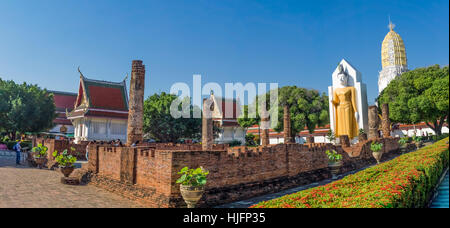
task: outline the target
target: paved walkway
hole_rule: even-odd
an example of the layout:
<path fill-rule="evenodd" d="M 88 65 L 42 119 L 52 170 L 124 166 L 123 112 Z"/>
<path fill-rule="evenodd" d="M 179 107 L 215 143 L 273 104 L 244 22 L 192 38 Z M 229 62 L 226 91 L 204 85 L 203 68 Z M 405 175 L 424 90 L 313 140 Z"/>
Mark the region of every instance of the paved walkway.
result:
<path fill-rule="evenodd" d="M 10 207 L 15 208 L 34 208 L 38 207 L 49 208 L 119 208 L 141 207 L 137 203 L 121 197 L 117 195 L 93 186 L 75 186 L 65 185 L 60 183 L 61 173 L 44 169 L 30 168 L 26 166 L 15 166 L 15 156 L 0 156 L 0 208 Z"/>
<path fill-rule="evenodd" d="M 432 202 L 430 208 L 449 208 L 449 171 L 448 168 L 445 176 L 438 189 L 437 190 L 437 195 Z"/>

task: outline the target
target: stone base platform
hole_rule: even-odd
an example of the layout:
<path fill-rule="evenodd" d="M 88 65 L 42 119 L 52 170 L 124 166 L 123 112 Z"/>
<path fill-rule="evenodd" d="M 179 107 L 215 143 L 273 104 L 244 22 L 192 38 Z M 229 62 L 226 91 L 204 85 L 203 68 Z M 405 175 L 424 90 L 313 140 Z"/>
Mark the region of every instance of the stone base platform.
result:
<path fill-rule="evenodd" d="M 78 178 L 68 177 L 61 177 L 61 182 L 62 184 L 73 185 L 79 185 L 80 183 L 79 179 Z"/>

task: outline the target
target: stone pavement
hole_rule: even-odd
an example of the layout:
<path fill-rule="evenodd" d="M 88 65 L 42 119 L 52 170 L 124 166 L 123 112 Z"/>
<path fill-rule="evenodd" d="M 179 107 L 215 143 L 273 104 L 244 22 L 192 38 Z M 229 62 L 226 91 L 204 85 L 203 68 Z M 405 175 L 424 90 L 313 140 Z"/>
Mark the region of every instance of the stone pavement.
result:
<path fill-rule="evenodd" d="M 65 185 L 60 183 L 61 173 L 44 169 L 30 168 L 26 166 L 15 166 L 15 156 L 0 156 L 0 208 L 10 207 L 15 208 L 102 208 L 135 208 L 141 206 L 135 202 L 93 186 L 75 186 Z"/>

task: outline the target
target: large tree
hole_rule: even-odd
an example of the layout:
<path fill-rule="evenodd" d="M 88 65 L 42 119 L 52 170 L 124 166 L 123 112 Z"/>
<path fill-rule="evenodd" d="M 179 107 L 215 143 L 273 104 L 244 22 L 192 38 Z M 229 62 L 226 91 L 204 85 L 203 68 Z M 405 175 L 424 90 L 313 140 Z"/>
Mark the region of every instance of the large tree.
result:
<path fill-rule="evenodd" d="M 21 84 L 17 84 L 12 81 L 4 81 L 0 79 L 0 130 L 1 130 L 9 134 L 14 139 L 17 133 L 21 134 L 27 132 L 36 133 L 50 129 L 53 125 L 53 121 L 56 117 L 53 94 L 47 92 L 47 90 L 39 88 L 37 85 L 30 85 L 25 83 Z"/>
<path fill-rule="evenodd" d="M 415 124 L 421 122 L 425 122 L 437 135 L 441 135 L 443 125 L 449 114 L 449 66 L 441 68 L 438 64 L 431 67 L 419 68 L 405 73 L 392 80 L 387 87 L 383 90 L 378 99 L 380 105 L 385 103 L 389 104 L 390 119 L 394 122 L 408 124 Z"/>
<path fill-rule="evenodd" d="M 279 132 L 283 131 L 284 124 L 283 119 L 283 107 L 288 106 L 291 118 L 291 133 L 293 136 L 306 128 L 312 134 L 317 126 L 324 126 L 329 123 L 329 113 L 328 97 L 325 93 L 321 94 L 316 90 L 312 90 L 293 86 L 286 86 L 278 89 L 278 119 L 277 124 L 274 128 L 275 131 Z M 261 96 L 266 96 L 266 105 L 269 110 L 270 107 L 270 92 L 269 92 Z M 252 105 L 256 105 L 256 110 L 258 110 L 258 96 Z M 258 114 L 257 117 L 257 121 L 260 121 Z"/>
<path fill-rule="evenodd" d="M 144 103 L 144 132 L 154 139 L 158 142 L 176 142 L 181 139 L 186 138 L 192 138 L 196 139 L 200 138 L 201 126 L 201 119 L 192 117 L 194 107 L 188 101 L 189 107 L 190 118 L 174 118 L 171 114 L 170 110 L 172 103 L 177 101 L 178 97 L 174 95 L 163 92 L 160 94 L 155 94 L 147 98 Z M 178 100 L 180 111 L 182 108 L 181 101 Z"/>

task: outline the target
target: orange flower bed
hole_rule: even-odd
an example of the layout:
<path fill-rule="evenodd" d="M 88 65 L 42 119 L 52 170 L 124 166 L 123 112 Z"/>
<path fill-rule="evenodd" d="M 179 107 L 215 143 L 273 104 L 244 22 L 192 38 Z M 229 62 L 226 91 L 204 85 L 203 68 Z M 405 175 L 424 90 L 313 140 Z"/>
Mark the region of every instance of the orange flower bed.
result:
<path fill-rule="evenodd" d="M 439 180 L 440 176 L 449 163 L 448 137 L 432 145 L 422 148 L 417 151 L 400 156 L 392 160 L 367 169 L 334 182 L 326 185 L 313 188 L 271 200 L 262 202 L 252 206 L 251 208 L 413 208 L 426 206 L 434 188 Z"/>

